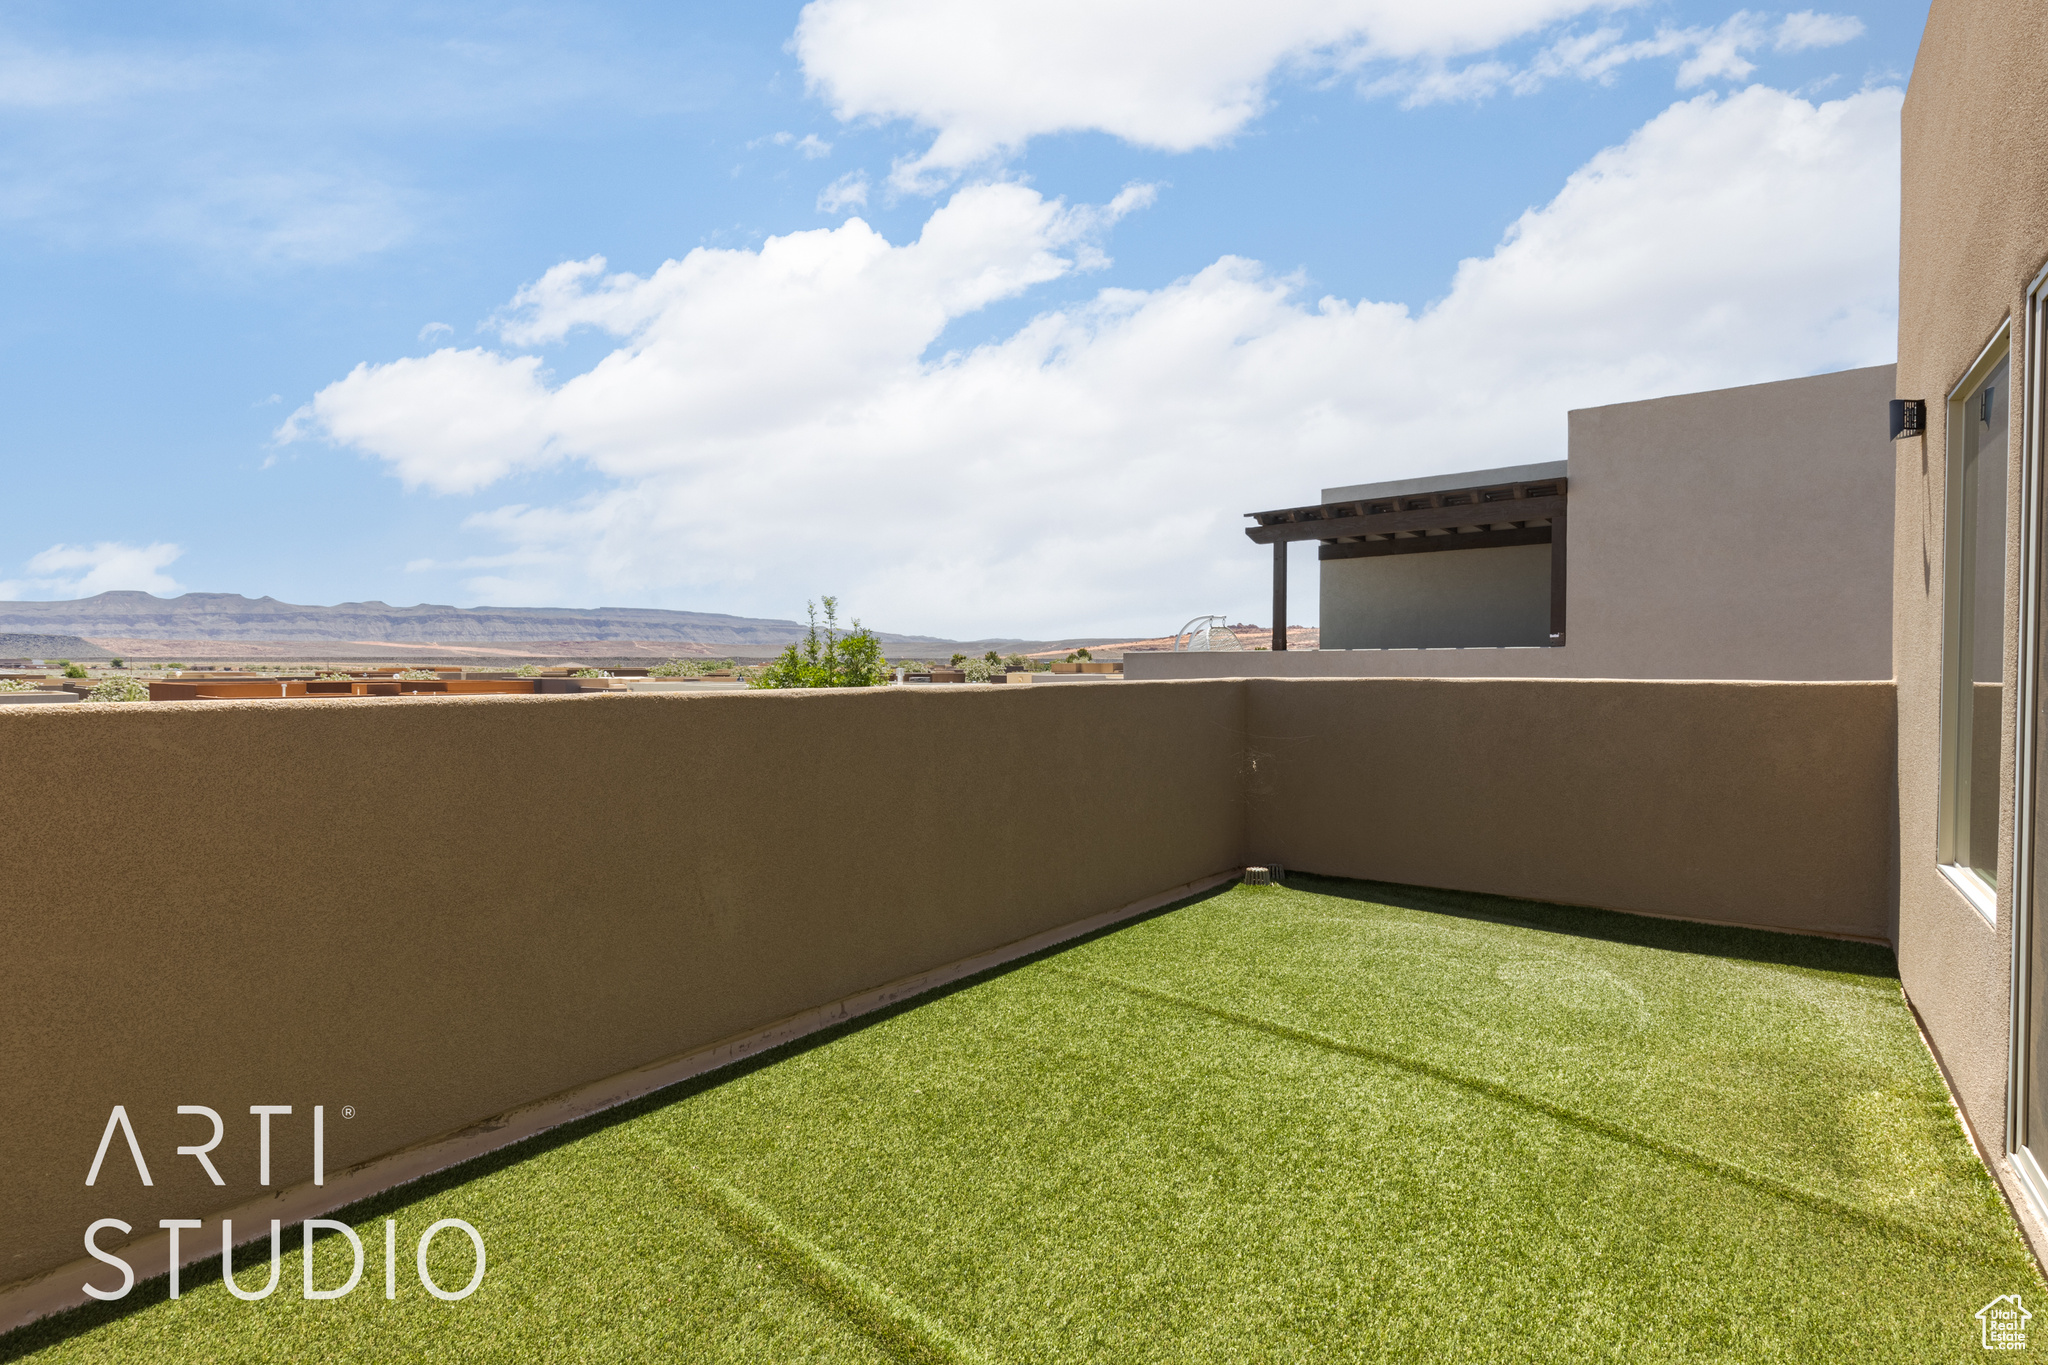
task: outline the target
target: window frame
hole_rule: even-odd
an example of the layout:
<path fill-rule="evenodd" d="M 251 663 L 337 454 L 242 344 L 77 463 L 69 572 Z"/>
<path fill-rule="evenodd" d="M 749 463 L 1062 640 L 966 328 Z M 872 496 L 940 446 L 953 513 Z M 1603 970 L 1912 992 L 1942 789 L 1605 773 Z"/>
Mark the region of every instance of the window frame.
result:
<path fill-rule="evenodd" d="M 2011 379 L 2021 406 L 2018 436 L 2020 441 L 2019 636 L 2016 660 L 2015 791 L 2012 854 L 2011 984 L 2004 1154 L 2037 1212 L 2048 1211 L 2048 1180 L 2027 1143 L 2026 1123 L 2028 1042 L 2032 1028 L 2031 989 L 2033 936 L 2040 928 L 2032 911 L 2038 771 L 2036 711 L 2040 704 L 2042 649 L 2044 491 L 2044 429 L 2039 416 L 2047 377 L 2042 361 L 2042 336 L 2048 322 L 2048 267 L 2044 267 L 2028 285 L 2023 330 L 2022 372 Z"/>
<path fill-rule="evenodd" d="M 1967 402 L 1998 367 L 2011 359 L 2011 319 L 2006 319 L 1946 397 L 1943 521 L 1943 604 L 1940 703 L 1940 763 L 1936 863 L 1941 874 L 1990 925 L 1997 926 L 1998 890 L 1956 859 L 1959 829 L 1957 796 L 1962 703 L 1957 684 L 1963 626 L 1961 598 L 1964 538 L 1961 534 L 1963 464 Z M 1997 585 L 2002 605 L 2013 571 L 2015 547 L 2007 533 L 2013 511 L 2014 485 L 2008 477 L 2005 519 L 1998 533 L 2007 540 L 2003 582 Z M 2014 435 L 2010 418 L 2015 377 L 2008 371 L 2007 463 L 2010 470 Z M 2010 673 L 2016 660 L 2006 657 L 2003 667 Z M 2031 421 L 2027 409 L 2021 410 L 2022 421 Z M 2026 491 L 2022 486 L 2019 495 L 2024 506 Z"/>

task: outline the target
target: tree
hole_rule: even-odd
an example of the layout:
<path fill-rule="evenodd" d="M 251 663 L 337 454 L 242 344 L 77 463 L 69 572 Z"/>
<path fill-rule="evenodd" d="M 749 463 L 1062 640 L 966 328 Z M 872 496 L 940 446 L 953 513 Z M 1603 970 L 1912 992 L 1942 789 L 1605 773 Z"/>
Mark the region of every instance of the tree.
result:
<path fill-rule="evenodd" d="M 882 685 L 887 679 L 887 664 L 878 638 L 855 618 L 852 631 L 841 637 L 836 620 L 837 598 L 823 595 L 825 621 L 822 642 L 815 604 L 807 602 L 809 625 L 801 650 L 794 642 L 775 660 L 748 684 L 756 688 L 863 687 Z"/>

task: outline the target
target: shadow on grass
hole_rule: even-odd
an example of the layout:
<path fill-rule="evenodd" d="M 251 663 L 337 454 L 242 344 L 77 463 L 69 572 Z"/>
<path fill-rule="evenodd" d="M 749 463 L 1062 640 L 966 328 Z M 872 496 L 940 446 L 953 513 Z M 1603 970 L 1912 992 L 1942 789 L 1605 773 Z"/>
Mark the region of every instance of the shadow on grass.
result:
<path fill-rule="evenodd" d="M 1234 883 L 1226 884 L 1072 939 L 729 1064 L 623 1104 L 571 1122 L 319 1216 L 354 1225 L 394 1215 L 416 1203 L 509 1168 L 534 1157 L 639 1118 L 975 986 L 1127 928 L 1230 892 Z M 8 1363 L 169 1301 L 167 1274 L 138 1282 L 120 1301 L 88 1302 L 0 1335 L 0 1365 Z M 232 1259 L 237 1273 L 249 1268 L 257 1273 L 240 1281 L 245 1284 L 268 1275 L 269 1233 L 266 1221 L 251 1241 L 235 1248 Z M 221 1282 L 221 1263 L 217 1253 L 180 1270 L 181 1296 Z M 284 1228 L 283 1251 L 304 1246 L 296 1223 Z M 292 1286 L 281 1276 L 276 1293 L 287 1293 Z M 316 1243 L 341 1234 L 326 1232 L 315 1238 Z M 218 1237 L 217 1217 L 208 1224 Z"/>
<path fill-rule="evenodd" d="M 1511 925 L 1577 937 L 1761 963 L 1896 980 L 1899 972 L 1893 950 L 1882 945 L 1775 931 L 1699 923 L 1486 894 L 1288 872 L 1287 884 L 1291 889 L 1348 900 Z"/>
<path fill-rule="evenodd" d="M 1286 886 L 1300 892 L 1651 948 L 1890 980 L 1898 978 L 1893 951 L 1878 945 L 1643 916 L 1492 895 L 1289 872 Z M 669 1106 L 985 982 L 1142 923 L 1233 892 L 1235 883 L 1226 884 L 800 1038 L 597 1114 L 593 1114 L 323 1215 L 352 1225 L 394 1215 L 413 1204 Z M 160 1276 L 139 1283 L 120 1301 L 82 1305 L 0 1336 L 0 1362 L 9 1362 L 168 1301 L 168 1277 Z M 234 1267 L 267 1275 L 268 1225 L 253 1240 L 234 1251 Z M 220 1260 L 215 1255 L 181 1270 L 181 1291 L 190 1292 L 220 1281 Z M 286 1237 L 287 1246 L 302 1245 L 297 1235 Z"/>

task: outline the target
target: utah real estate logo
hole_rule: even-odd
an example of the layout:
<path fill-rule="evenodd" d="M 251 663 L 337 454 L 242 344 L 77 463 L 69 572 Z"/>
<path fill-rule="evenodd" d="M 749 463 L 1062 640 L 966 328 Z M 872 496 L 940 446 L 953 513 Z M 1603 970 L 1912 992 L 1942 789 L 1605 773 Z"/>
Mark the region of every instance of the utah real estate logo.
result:
<path fill-rule="evenodd" d="M 1982 1345 L 1985 1350 L 2025 1350 L 2027 1345 L 2026 1325 L 2032 1314 L 2024 1308 L 2019 1294 L 1996 1297 L 1973 1315 L 1980 1321 Z"/>

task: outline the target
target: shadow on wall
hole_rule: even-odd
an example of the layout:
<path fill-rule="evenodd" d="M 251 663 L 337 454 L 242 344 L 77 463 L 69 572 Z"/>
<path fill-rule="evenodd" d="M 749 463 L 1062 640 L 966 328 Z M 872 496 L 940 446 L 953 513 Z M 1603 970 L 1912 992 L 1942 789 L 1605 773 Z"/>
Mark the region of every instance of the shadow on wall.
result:
<path fill-rule="evenodd" d="M 1290 873 L 1288 884 L 1317 894 L 1517 926 L 1558 934 L 1677 952 L 1890 979 L 1897 978 L 1896 957 L 1890 947 L 1865 941 L 1822 938 L 1783 931 L 1701 923 L 1507 897 L 1493 898 L 1490 903 L 1475 909 L 1470 893 L 1448 892 L 1433 888 Z"/>

